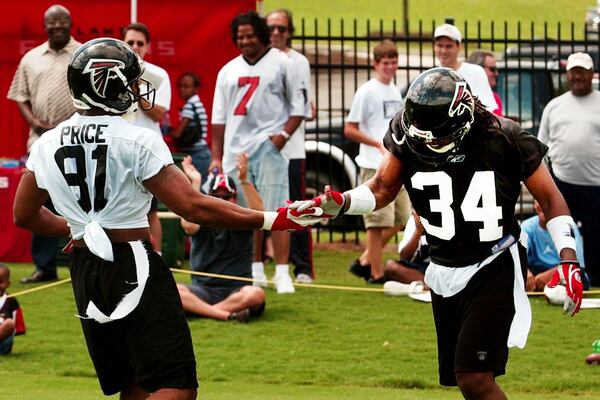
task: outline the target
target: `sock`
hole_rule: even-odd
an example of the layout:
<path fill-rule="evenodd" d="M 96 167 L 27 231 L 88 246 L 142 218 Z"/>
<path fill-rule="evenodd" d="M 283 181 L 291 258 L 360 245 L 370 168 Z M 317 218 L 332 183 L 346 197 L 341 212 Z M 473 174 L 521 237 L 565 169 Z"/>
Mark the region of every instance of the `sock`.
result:
<path fill-rule="evenodd" d="M 264 266 L 263 262 L 253 262 L 252 265 L 252 274 L 255 275 L 259 275 L 264 274 Z"/>
<path fill-rule="evenodd" d="M 275 272 L 275 276 L 284 276 L 289 275 L 289 264 L 277 264 L 276 267 Z"/>

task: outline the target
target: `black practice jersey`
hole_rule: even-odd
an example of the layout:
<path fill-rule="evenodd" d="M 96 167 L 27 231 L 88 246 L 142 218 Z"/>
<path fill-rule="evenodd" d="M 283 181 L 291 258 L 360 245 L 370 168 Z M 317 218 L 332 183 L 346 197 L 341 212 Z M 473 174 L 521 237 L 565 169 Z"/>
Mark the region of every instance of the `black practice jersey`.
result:
<path fill-rule="evenodd" d="M 441 165 L 435 166 L 418 158 L 404 142 L 399 113 L 390 123 L 390 127 L 384 139 L 384 146 L 402 162 L 402 178 L 411 200 L 413 207 L 420 216 L 425 229 L 432 259 L 435 263 L 452 267 L 462 267 L 479 262 L 491 255 L 491 248 L 509 233 L 518 239 L 520 231 L 515 215 L 515 205 L 520 194 L 521 182 L 531 175 L 539 166 L 547 150 L 546 146 L 515 123 L 507 119 L 499 118 L 500 124 L 484 130 L 475 126 L 467 134 L 457 151 L 447 153 L 447 161 Z"/>

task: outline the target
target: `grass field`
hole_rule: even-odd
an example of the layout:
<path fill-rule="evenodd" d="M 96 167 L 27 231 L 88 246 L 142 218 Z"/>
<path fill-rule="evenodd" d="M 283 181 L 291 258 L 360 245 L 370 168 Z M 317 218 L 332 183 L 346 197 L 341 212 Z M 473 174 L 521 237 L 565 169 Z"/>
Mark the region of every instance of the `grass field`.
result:
<path fill-rule="evenodd" d="M 457 389 L 438 387 L 435 338 L 430 305 L 405 298 L 390 298 L 379 293 L 300 288 L 295 295 L 278 295 L 268 288 L 266 313 L 261 319 L 247 324 L 227 323 L 191 318 L 190 323 L 197 357 L 201 399 L 338 399 L 343 400 L 386 399 L 457 399 L 461 397 Z M 65 284 L 19 297 L 28 327 L 28 334 L 16 338 L 14 354 L 0 358 L 0 399 L 88 400 L 102 398 L 86 351 L 69 284 Z M 562 317 L 559 307 L 550 307 L 540 298 L 532 299 L 534 322 L 528 345 L 524 350 L 512 350 L 507 372 L 499 381 L 511 399 L 557 399 L 590 400 L 600 398 L 600 367 L 585 365 L 584 358 L 591 350 L 591 341 L 600 338 L 600 310 L 584 310 L 574 318 Z M 357 254 L 352 248 L 342 251 L 329 249 L 315 252 L 317 283 L 326 284 L 365 287 L 363 283 L 346 272 L 346 267 Z M 31 272 L 31 265 L 12 264 L 12 294 L 28 288 L 19 284 L 19 279 Z M 177 281 L 188 281 L 188 276 L 176 274 Z M 60 277 L 67 277 L 67 268 L 60 268 Z"/>
<path fill-rule="evenodd" d="M 570 36 L 570 24 L 575 23 L 575 32 L 578 38 L 582 38 L 586 9 L 597 4 L 594 0 L 508 0 L 500 1 L 478 0 L 408 0 L 409 8 L 409 20 L 412 31 L 416 31 L 419 21 L 423 21 L 424 31 L 428 31 L 432 21 L 442 22 L 446 16 L 454 17 L 456 25 L 462 28 L 467 21 L 472 36 L 476 31 L 477 20 L 482 22 L 482 36 L 488 36 L 491 32 L 490 23 L 494 20 L 494 32 L 496 36 L 504 32 L 503 22 L 508 21 L 509 32 L 515 36 L 517 31 L 517 21 L 522 22 L 522 34 L 524 38 L 531 37 L 529 24 L 534 23 L 536 27 L 535 36 L 544 35 L 543 23 L 548 22 L 549 37 L 557 37 L 557 22 L 562 24 L 561 34 Z M 324 34 L 328 17 L 333 21 L 332 30 L 334 34 L 339 33 L 339 19 L 346 19 L 346 29 L 350 29 L 352 20 L 357 19 L 359 32 L 366 32 L 366 18 L 377 25 L 379 20 L 383 20 L 386 31 L 391 31 L 393 20 L 397 20 L 397 29 L 401 31 L 403 24 L 403 1 L 370 1 L 348 0 L 327 1 L 315 0 L 264 0 L 264 10 L 268 11 L 275 8 L 285 7 L 293 11 L 297 26 L 302 18 L 306 19 L 308 33 L 314 33 L 314 19 L 319 19 L 319 31 Z"/>

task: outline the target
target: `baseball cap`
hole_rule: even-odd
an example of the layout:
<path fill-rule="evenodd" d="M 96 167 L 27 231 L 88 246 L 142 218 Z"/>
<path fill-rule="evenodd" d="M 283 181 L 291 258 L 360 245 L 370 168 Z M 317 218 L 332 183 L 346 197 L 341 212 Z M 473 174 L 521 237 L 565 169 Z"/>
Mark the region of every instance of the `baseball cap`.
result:
<path fill-rule="evenodd" d="M 214 194 L 217 190 L 221 188 L 234 195 L 236 194 L 236 186 L 234 181 L 231 177 L 226 174 L 220 173 L 220 174 L 213 176 L 209 182 L 209 186 L 208 193 L 210 195 Z"/>
<path fill-rule="evenodd" d="M 579 67 L 583 68 L 587 70 L 593 70 L 593 61 L 589 54 L 581 52 L 571 54 L 568 58 L 566 68 L 567 71 L 575 67 Z"/>
<path fill-rule="evenodd" d="M 456 26 L 449 24 L 445 23 L 445 24 L 439 26 L 435 29 L 434 34 L 434 40 L 440 37 L 447 37 L 459 43 L 462 41 L 462 36 L 459 30 Z"/>

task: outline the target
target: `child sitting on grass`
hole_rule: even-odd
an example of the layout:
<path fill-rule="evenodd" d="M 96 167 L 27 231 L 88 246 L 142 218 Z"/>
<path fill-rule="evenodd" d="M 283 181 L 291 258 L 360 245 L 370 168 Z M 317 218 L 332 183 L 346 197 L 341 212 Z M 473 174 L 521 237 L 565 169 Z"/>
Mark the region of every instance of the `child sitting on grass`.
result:
<path fill-rule="evenodd" d="M 6 290 L 10 285 L 10 269 L 5 265 L 0 263 L 0 355 L 6 355 L 11 353 L 15 334 L 25 333 L 25 327 L 21 310 L 16 299 L 7 295 Z"/>

